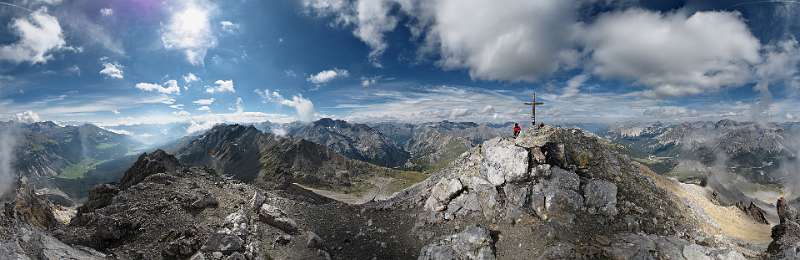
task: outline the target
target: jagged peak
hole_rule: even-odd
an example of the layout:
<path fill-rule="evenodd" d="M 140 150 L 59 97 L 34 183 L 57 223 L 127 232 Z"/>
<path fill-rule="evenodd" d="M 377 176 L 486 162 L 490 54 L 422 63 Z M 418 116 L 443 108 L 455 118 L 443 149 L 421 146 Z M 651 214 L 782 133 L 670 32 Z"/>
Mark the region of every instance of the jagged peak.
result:
<path fill-rule="evenodd" d="M 149 154 L 145 153 L 139 156 L 139 157 L 132 167 L 126 171 L 123 177 L 120 181 L 120 188 L 125 189 L 138 183 L 145 179 L 147 177 L 154 174 L 172 172 L 181 167 L 181 165 L 176 157 L 160 149 L 158 149 Z"/>

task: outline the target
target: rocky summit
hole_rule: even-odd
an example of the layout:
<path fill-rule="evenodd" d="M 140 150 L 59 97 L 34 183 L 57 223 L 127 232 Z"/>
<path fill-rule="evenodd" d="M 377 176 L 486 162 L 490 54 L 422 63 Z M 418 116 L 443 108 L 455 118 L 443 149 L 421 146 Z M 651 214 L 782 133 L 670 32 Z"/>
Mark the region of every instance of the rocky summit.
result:
<path fill-rule="evenodd" d="M 454 161 L 425 180 L 386 199 L 359 204 L 342 203 L 294 185 L 276 188 L 225 176 L 208 167 L 198 167 L 181 164 L 176 158 L 162 151 L 142 155 L 119 184 L 105 184 L 92 188 L 88 200 L 68 224 L 37 225 L 20 223 L 50 223 L 43 217 L 29 222 L 18 216 L 27 214 L 23 209 L 6 206 L 3 228 L 17 233 L 2 236 L 2 252 L 20 257 L 55 259 L 73 258 L 146 259 L 700 259 L 793 258 L 800 241 L 800 228 L 796 228 L 796 214 L 788 205 L 778 203 L 782 222 L 772 230 L 774 241 L 768 250 L 755 251 L 744 242 L 714 232 L 691 204 L 669 189 L 668 180 L 652 174 L 626 156 L 619 146 L 577 129 L 545 127 L 525 130 L 518 138 L 499 137 L 488 140 L 462 154 Z M 63 254 L 42 256 L 27 245 L 62 248 Z M 38 232 L 39 236 L 25 236 L 23 232 Z M 758 211 L 743 205 L 752 214 L 758 215 Z"/>

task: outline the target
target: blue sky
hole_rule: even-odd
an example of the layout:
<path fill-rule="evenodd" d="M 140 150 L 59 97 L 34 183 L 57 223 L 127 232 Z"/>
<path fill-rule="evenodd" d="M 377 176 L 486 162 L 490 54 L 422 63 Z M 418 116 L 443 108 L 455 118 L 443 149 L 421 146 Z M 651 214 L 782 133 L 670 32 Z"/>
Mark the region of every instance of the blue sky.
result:
<path fill-rule="evenodd" d="M 798 103 L 800 48 L 795 38 L 800 30 L 800 5 L 792 1 L 617 1 L 511 0 L 491 1 L 467 0 L 287 0 L 265 1 L 156 0 L 98 1 L 21 0 L 1 2 L 0 11 L 0 120 L 90 122 L 105 125 L 188 122 L 201 129 L 219 122 L 306 121 L 328 116 L 356 121 L 432 121 L 445 120 L 490 122 L 525 121 L 527 109 L 522 104 L 534 90 L 546 104 L 540 112 L 546 122 L 678 121 L 732 119 L 742 120 L 795 121 L 800 114 Z"/>

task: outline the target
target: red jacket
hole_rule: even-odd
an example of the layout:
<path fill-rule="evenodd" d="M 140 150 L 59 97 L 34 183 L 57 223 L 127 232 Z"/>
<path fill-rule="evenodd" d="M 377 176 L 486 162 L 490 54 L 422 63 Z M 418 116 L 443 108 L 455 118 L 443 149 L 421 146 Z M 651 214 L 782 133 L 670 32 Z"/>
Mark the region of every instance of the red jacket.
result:
<path fill-rule="evenodd" d="M 514 126 L 513 130 L 516 135 L 518 133 L 521 132 L 521 127 L 519 126 Z"/>

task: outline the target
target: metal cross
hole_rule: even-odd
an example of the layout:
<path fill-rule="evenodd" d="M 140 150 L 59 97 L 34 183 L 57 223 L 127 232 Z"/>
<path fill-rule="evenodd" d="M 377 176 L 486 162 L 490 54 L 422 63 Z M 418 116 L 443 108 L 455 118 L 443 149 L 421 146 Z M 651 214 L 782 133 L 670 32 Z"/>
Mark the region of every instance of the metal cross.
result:
<path fill-rule="evenodd" d="M 527 102 L 523 104 L 531 106 L 531 114 L 532 126 L 536 127 L 536 106 L 540 106 L 545 104 L 542 102 L 537 102 L 535 93 L 534 91 L 532 102 Z"/>

